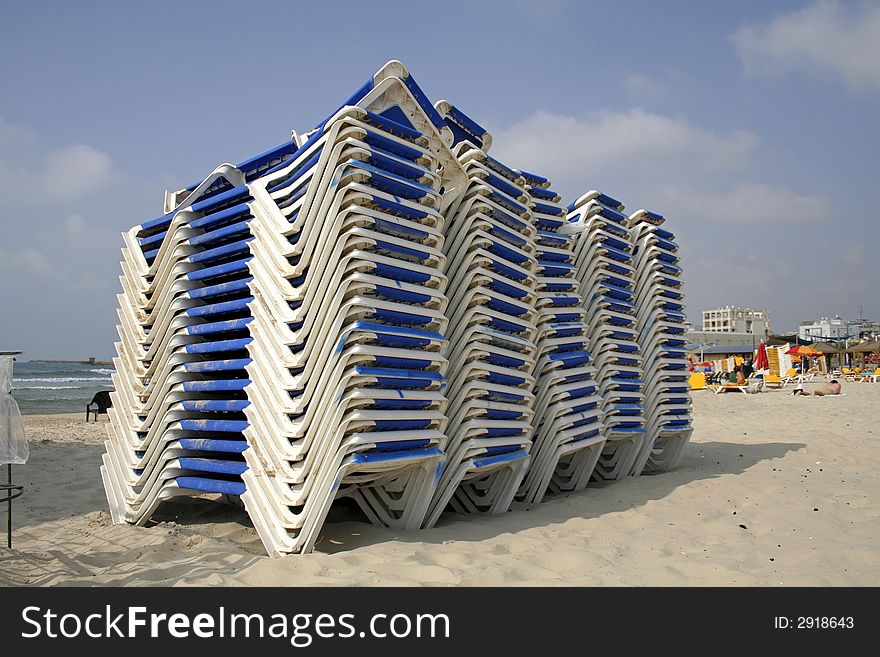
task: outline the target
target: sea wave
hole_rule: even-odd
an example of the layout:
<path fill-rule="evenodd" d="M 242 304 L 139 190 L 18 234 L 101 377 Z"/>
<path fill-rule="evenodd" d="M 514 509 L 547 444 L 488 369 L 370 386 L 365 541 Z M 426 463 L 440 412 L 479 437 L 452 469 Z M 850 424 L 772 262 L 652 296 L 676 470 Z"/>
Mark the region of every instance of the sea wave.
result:
<path fill-rule="evenodd" d="M 13 377 L 13 383 L 62 383 L 85 382 L 89 382 L 101 384 L 111 382 L 111 377 L 21 377 L 23 378 Z"/>
<path fill-rule="evenodd" d="M 23 415 L 31 408 L 43 406 L 61 405 L 71 410 L 78 409 L 81 405 L 89 402 L 92 397 L 83 397 L 80 395 L 59 394 L 55 393 L 51 398 L 44 398 L 32 399 L 20 398 L 16 400 Z"/>
<path fill-rule="evenodd" d="M 82 386 L 14 386 L 12 390 L 62 390 L 69 389 L 73 390 L 82 388 Z"/>
<path fill-rule="evenodd" d="M 98 369 L 92 369 L 88 370 L 88 371 L 96 373 L 107 374 L 112 374 L 116 371 L 113 369 L 100 368 Z"/>

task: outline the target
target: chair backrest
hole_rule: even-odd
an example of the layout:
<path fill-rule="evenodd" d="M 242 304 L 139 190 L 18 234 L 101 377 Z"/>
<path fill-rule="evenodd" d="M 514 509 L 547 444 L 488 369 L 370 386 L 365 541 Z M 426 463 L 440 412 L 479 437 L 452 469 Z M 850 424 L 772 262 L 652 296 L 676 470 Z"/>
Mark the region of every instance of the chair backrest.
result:
<path fill-rule="evenodd" d="M 89 405 L 98 405 L 98 413 L 105 413 L 108 408 L 112 407 L 112 402 L 109 391 L 98 391 L 93 397 Z"/>
<path fill-rule="evenodd" d="M 797 375 L 797 372 L 795 368 L 790 368 L 786 373 L 787 378 L 788 377 L 793 377 Z"/>

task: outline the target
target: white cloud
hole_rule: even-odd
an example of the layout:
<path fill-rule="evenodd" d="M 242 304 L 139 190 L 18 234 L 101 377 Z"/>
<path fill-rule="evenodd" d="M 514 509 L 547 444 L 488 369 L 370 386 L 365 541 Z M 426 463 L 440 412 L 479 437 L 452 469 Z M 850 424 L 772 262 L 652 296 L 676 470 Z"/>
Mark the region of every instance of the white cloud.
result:
<path fill-rule="evenodd" d="M 828 200 L 818 195 L 800 194 L 787 189 L 762 183 L 741 182 L 728 189 L 720 189 L 663 187 L 658 190 L 657 206 L 665 209 L 671 216 L 699 217 L 700 221 L 713 223 L 759 224 L 764 228 L 779 224 L 812 223 L 831 217 L 832 207 Z"/>
<path fill-rule="evenodd" d="M 104 153 L 86 145 L 72 145 L 49 152 L 37 166 L 30 167 L 10 161 L 10 158 L 0 159 L 0 192 L 7 203 L 66 202 L 85 198 L 105 189 L 120 178 L 109 157 Z"/>
<path fill-rule="evenodd" d="M 112 259 L 87 259 L 73 252 L 60 252 L 56 249 L 45 249 L 53 255 L 48 255 L 42 250 L 31 247 L 16 249 L 8 249 L 0 246 L 0 274 L 4 274 L 0 279 L 0 292 L 5 292 L 4 287 L 30 290 L 41 295 L 47 291 L 47 285 L 53 289 L 77 293 L 99 290 L 104 294 L 116 284 L 114 279 L 97 275 L 94 269 L 96 264 L 106 260 L 112 263 Z"/>
<path fill-rule="evenodd" d="M 20 284 L 23 278 L 58 279 L 57 269 L 45 254 L 33 248 L 26 248 L 18 250 L 11 250 L 0 247 L 0 272 L 11 274 Z"/>
<path fill-rule="evenodd" d="M 0 114 L 0 147 L 5 146 L 14 146 L 25 143 L 36 141 L 38 137 L 36 132 L 27 126 L 15 124 L 8 121 Z"/>
<path fill-rule="evenodd" d="M 685 119 L 665 116 L 637 108 L 624 112 L 599 111 L 580 118 L 540 111 L 505 129 L 493 130 L 494 144 L 492 153 L 509 164 L 549 175 L 559 185 L 571 184 L 574 177 L 580 186 L 592 184 L 596 186 L 622 174 L 631 179 L 662 178 L 668 171 L 685 169 L 700 177 L 713 172 L 743 169 L 760 141 L 753 133 L 741 129 L 723 135 L 692 125 Z"/>
<path fill-rule="evenodd" d="M 751 171 L 757 159 L 760 139 L 752 133 L 742 130 L 720 133 L 697 126 L 684 119 L 664 116 L 638 108 L 623 112 L 598 112 L 581 118 L 538 112 L 506 129 L 495 130 L 492 154 L 508 164 L 548 176 L 567 200 L 591 188 L 601 189 L 624 201 L 629 212 L 646 206 L 676 218 L 676 225 L 725 231 L 725 227 L 747 223 L 769 227 L 782 224 L 818 222 L 831 216 L 831 204 L 820 194 L 798 192 L 763 181 L 755 181 Z"/>
<path fill-rule="evenodd" d="M 52 197 L 61 200 L 69 200 L 88 196 L 109 186 L 116 177 L 111 159 L 106 154 L 87 145 L 78 144 L 58 149 L 45 157 L 46 192 Z"/>
<path fill-rule="evenodd" d="M 798 277 L 801 269 L 797 263 L 798 253 L 789 250 L 780 245 L 776 248 L 771 244 L 761 244 L 760 239 L 754 239 L 755 244 L 747 247 L 727 248 L 717 244 L 711 251 L 693 255 L 691 274 L 697 274 L 701 290 L 705 294 L 704 286 L 712 290 L 710 295 L 732 299 L 732 303 L 749 306 L 754 303 L 760 303 L 765 307 L 772 306 L 778 287 L 789 287 L 788 282 Z M 711 286 L 705 286 L 706 280 L 711 280 Z"/>
<path fill-rule="evenodd" d="M 111 253 L 115 255 L 118 248 L 122 246 L 121 240 L 117 231 L 85 219 L 82 215 L 75 213 L 67 216 L 60 222 L 55 219 L 53 229 L 38 233 L 40 243 L 56 245 L 60 248 L 95 251 L 102 254 Z"/>
<path fill-rule="evenodd" d="M 815 76 L 840 80 L 851 89 L 880 91 L 880 4 L 866 2 L 848 5 L 829 0 L 819 0 L 806 8 L 779 15 L 767 24 L 743 26 L 729 37 L 736 46 L 748 73 L 756 75 L 775 75 L 792 71 L 804 71 Z"/>
<path fill-rule="evenodd" d="M 622 84 L 626 92 L 635 99 L 654 99 L 664 95 L 665 87 L 657 81 L 642 74 L 635 73 L 627 76 L 622 80 Z"/>
<path fill-rule="evenodd" d="M 15 205 L 22 204 L 61 203 L 86 198 L 104 190 L 121 178 L 108 155 L 91 146 L 83 144 L 73 144 L 56 149 L 35 158 L 34 147 L 40 137 L 31 127 L 10 123 L 0 116 L 0 198 L 6 204 Z"/>

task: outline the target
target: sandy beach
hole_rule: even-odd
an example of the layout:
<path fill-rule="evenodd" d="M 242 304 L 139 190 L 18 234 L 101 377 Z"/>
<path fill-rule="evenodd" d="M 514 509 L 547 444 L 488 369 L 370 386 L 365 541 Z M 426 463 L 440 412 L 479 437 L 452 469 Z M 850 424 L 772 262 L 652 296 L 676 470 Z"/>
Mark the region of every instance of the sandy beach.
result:
<path fill-rule="evenodd" d="M 0 548 L 0 585 L 771 585 L 880 585 L 880 451 L 876 442 L 880 437 L 880 385 L 846 384 L 839 398 L 800 398 L 789 395 L 790 388 L 758 395 L 695 393 L 695 435 L 676 471 L 599 486 L 496 517 L 470 517 L 448 513 L 432 531 L 398 532 L 371 527 L 347 507 L 334 510 L 314 554 L 269 559 L 243 509 L 202 499 L 166 503 L 149 527 L 113 526 L 109 519 L 99 473 L 106 421 L 85 424 L 82 415 L 34 415 L 24 418 L 32 451 L 28 465 L 15 467 L 15 478 L 27 488 L 15 506 L 15 549 Z"/>

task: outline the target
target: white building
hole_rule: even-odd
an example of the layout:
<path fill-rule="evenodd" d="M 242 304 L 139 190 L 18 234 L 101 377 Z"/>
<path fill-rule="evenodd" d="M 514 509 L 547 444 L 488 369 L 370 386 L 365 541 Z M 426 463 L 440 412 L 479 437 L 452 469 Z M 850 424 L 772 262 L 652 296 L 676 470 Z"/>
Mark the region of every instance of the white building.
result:
<path fill-rule="evenodd" d="M 859 328 L 858 323 L 849 322 L 843 319 L 837 314 L 833 318 L 823 317 L 819 319 L 810 321 L 805 321 L 800 323 L 798 333 L 800 339 L 811 341 L 834 341 L 857 337 L 859 333 Z"/>
<path fill-rule="evenodd" d="M 755 335 L 765 339 L 770 333 L 770 323 L 769 312 L 765 310 L 753 310 L 749 308 L 728 306 L 723 308 L 703 311 L 703 323 L 702 330 L 709 332 L 736 333 Z"/>
<path fill-rule="evenodd" d="M 877 340 L 880 336 L 880 323 L 872 321 L 868 319 L 861 319 L 854 322 L 854 329 L 862 340 Z"/>
<path fill-rule="evenodd" d="M 708 347 L 726 347 L 749 346 L 752 350 L 760 343 L 764 336 L 759 336 L 752 333 L 736 332 L 704 331 L 696 329 L 690 329 L 685 333 L 684 338 L 689 345 Z"/>

